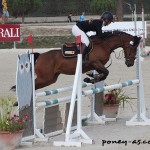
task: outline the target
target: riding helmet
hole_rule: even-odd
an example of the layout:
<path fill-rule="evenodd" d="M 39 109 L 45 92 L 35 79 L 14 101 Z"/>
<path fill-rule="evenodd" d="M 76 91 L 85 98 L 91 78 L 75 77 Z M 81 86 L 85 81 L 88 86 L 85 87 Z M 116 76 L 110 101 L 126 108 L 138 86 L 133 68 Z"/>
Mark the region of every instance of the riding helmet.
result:
<path fill-rule="evenodd" d="M 113 21 L 113 16 L 111 12 L 105 11 L 107 12 L 105 12 L 101 15 L 101 19 L 105 20 L 103 19 L 109 19 L 107 20 Z"/>

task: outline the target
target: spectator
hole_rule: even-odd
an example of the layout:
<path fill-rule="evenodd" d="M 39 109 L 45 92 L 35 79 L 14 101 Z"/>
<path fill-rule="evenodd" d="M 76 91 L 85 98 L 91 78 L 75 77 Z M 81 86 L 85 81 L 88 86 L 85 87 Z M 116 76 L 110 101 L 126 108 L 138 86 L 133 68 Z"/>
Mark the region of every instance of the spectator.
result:
<path fill-rule="evenodd" d="M 115 15 L 113 16 L 114 22 L 117 22 L 118 21 L 118 17 Z"/>
<path fill-rule="evenodd" d="M 3 9 L 2 0 L 0 0 L 0 16 L 2 19 L 2 25 L 3 23 L 3 19 L 4 21 L 3 16 L 4 18 L 3 13 Z"/>
<path fill-rule="evenodd" d="M 69 22 L 72 22 L 72 13 L 70 13 L 67 18 L 68 23 Z"/>
<path fill-rule="evenodd" d="M 80 18 L 80 22 L 84 21 L 85 19 L 85 15 L 84 17 L 85 13 L 86 12 L 82 12 L 82 16 L 81 14 L 79 20 Z"/>
<path fill-rule="evenodd" d="M 4 25 L 8 19 L 9 15 L 7 4 L 7 1 L 6 0 L 2 0 L 3 12 L 3 17 L 4 15 L 3 19 L 2 23 L 3 22 Z"/>

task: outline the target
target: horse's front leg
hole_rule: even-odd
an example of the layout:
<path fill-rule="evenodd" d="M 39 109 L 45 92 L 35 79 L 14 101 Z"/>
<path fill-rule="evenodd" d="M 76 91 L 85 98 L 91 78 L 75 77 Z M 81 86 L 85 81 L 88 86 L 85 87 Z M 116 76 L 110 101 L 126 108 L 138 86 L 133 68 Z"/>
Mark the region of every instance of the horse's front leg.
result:
<path fill-rule="evenodd" d="M 109 71 L 99 62 L 93 64 L 94 69 L 98 72 L 98 74 L 94 74 L 90 77 L 92 77 L 92 79 L 88 78 L 86 78 L 85 77 L 84 82 L 93 83 L 94 84 L 95 83 L 106 79 L 109 73 Z"/>

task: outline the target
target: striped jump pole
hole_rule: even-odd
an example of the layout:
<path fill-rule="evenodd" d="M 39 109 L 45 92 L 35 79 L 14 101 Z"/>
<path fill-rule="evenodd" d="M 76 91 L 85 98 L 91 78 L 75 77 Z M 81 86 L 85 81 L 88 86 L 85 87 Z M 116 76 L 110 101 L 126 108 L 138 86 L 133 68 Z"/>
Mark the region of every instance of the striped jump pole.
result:
<path fill-rule="evenodd" d="M 129 86 L 136 84 L 140 83 L 139 82 L 139 80 L 137 79 L 133 80 L 131 80 L 124 82 L 120 82 L 122 83 L 107 86 L 105 86 L 101 88 L 97 88 L 85 91 L 84 91 L 81 93 L 85 96 L 98 93 L 110 90 L 117 89 L 124 87 Z"/>
<path fill-rule="evenodd" d="M 60 98 L 56 98 L 51 100 L 49 99 L 42 102 L 37 102 L 35 106 L 38 107 L 49 106 L 50 107 L 54 106 L 58 104 L 64 103 L 65 101 L 65 103 L 70 101 L 71 97 L 72 96 L 65 96 L 67 97 Z"/>
<path fill-rule="evenodd" d="M 102 88 L 94 88 L 90 90 L 82 91 L 82 96 L 86 96 L 102 92 L 110 90 L 117 89 L 124 87 L 130 86 L 132 85 L 139 84 L 139 80 L 137 79 L 133 80 L 131 80 L 124 82 L 122 82 L 117 84 L 105 86 Z M 72 96 L 69 96 L 61 98 L 57 98 L 50 100 L 51 99 L 47 100 L 46 100 L 42 102 L 38 102 L 36 103 L 36 107 L 48 106 L 51 107 L 57 104 L 58 104 L 70 101 L 71 97 Z"/>
<path fill-rule="evenodd" d="M 63 92 L 70 91 L 74 88 L 71 86 L 67 87 L 51 90 L 42 92 L 40 92 L 35 94 L 37 98 L 38 97 L 47 96 L 60 93 Z M 87 86 L 91 86 L 94 84 L 90 83 L 82 83 L 82 88 L 89 87 Z"/>

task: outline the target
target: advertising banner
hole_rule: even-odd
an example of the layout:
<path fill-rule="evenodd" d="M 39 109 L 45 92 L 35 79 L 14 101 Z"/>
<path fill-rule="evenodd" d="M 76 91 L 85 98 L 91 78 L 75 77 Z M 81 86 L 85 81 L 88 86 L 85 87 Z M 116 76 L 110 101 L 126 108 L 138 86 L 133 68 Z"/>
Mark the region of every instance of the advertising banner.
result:
<path fill-rule="evenodd" d="M 20 25 L 18 24 L 1 24 L 0 27 L 0 41 L 6 42 L 19 41 L 20 41 Z"/>
<path fill-rule="evenodd" d="M 106 32 L 106 31 L 110 31 L 119 30 L 130 34 L 134 36 L 134 35 L 138 34 L 136 35 L 142 34 L 144 33 L 143 28 L 143 26 L 142 21 L 136 21 L 136 32 L 135 29 L 135 24 L 132 20 L 132 23 L 131 21 L 129 22 L 116 22 L 109 24 L 111 25 L 105 26 L 101 29 Z M 147 33 L 146 22 L 144 22 L 145 26 L 145 38 L 147 38 Z"/>
<path fill-rule="evenodd" d="M 142 21 L 136 21 L 136 31 L 135 28 L 135 24 L 132 20 L 132 23 L 131 21 L 129 22 L 116 22 L 112 23 L 107 26 L 102 27 L 102 30 L 105 32 L 109 31 L 113 31 L 117 30 L 125 32 L 134 36 L 135 35 L 143 34 L 145 30 L 145 38 L 147 38 L 147 29 L 146 22 L 144 22 L 144 30 L 143 27 Z M 86 34 L 89 36 L 91 36 L 96 34 L 95 32 L 91 31 Z"/>

